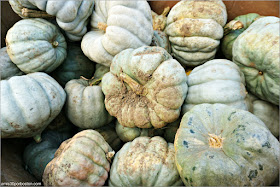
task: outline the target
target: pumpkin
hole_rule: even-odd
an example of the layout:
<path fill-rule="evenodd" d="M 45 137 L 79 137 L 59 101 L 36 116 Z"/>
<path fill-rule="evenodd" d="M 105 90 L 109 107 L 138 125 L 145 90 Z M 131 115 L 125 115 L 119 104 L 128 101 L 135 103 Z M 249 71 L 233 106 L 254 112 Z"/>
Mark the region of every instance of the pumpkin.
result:
<path fill-rule="evenodd" d="M 73 79 L 79 79 L 81 75 L 82 76 L 87 77 L 92 77 L 92 76 L 94 72 L 94 63 L 87 58 L 83 53 L 80 47 L 80 45 L 76 44 L 69 44 L 67 50 L 67 56 L 63 63 L 54 71 L 52 72 L 51 76 L 54 77 L 63 87 L 69 81 Z"/>
<path fill-rule="evenodd" d="M 166 141 L 172 143 L 174 143 L 175 136 L 178 129 L 179 128 L 181 119 L 179 117 L 179 119 L 174 122 L 173 122 L 169 124 L 164 127 L 164 134 L 163 136 Z"/>
<path fill-rule="evenodd" d="M 43 71 L 48 73 L 52 71 L 58 67 L 63 61 L 66 57 L 66 44 L 64 36 L 60 32 L 53 24 L 43 19 L 38 18 L 34 19 L 26 19 L 18 21 L 7 33 L 6 38 L 7 51 L 10 58 L 12 62 L 16 64 L 19 69 L 25 73 L 30 73 L 34 72 Z"/>
<path fill-rule="evenodd" d="M 232 49 L 233 43 L 239 35 L 251 25 L 260 15 L 255 13 L 250 13 L 248 14 L 239 16 L 234 19 L 227 24 L 224 28 L 224 36 L 222 40 L 221 47 L 221 49 L 224 55 L 227 59 L 232 60 Z"/>
<path fill-rule="evenodd" d="M 95 9 L 91 18 L 91 31 L 84 36 L 82 40 L 81 46 L 84 53 L 88 58 L 95 62 L 109 67 L 111 63 L 114 56 L 123 50 L 130 48 L 137 48 L 143 46 L 150 45 L 153 36 L 152 19 L 151 10 L 147 1 L 128 1 L 124 0 L 116 1 L 108 1 L 97 0 L 95 3 Z"/>
<path fill-rule="evenodd" d="M 252 113 L 256 116 L 263 121 L 268 128 L 275 137 L 279 137 L 279 110 L 278 106 L 271 104 L 270 102 L 264 101 L 260 99 L 253 95 L 254 94 L 249 93 L 246 97 L 246 102 L 248 109 L 248 111 Z"/>
<path fill-rule="evenodd" d="M 48 130 L 60 132 L 66 132 L 74 130 L 74 126 L 75 127 L 67 118 L 65 113 L 63 109 L 61 111 L 56 118 L 52 121 L 51 122 L 46 128 L 46 130 Z"/>
<path fill-rule="evenodd" d="M 166 7 L 160 15 L 159 15 L 153 11 L 152 10 L 153 25 L 153 29 L 156 30 L 160 31 L 164 31 L 164 30 L 166 26 L 166 22 L 167 18 L 166 16 L 170 10 L 170 7 Z"/>
<path fill-rule="evenodd" d="M 186 1 L 181 1 L 176 4 L 171 10 L 168 15 L 167 20 L 167 25 L 165 31 L 169 38 L 173 55 L 184 67 L 191 66 L 196 66 L 204 63 L 214 58 L 218 47 L 220 43 L 220 40 L 223 36 L 223 27 L 226 23 L 227 19 L 226 7 L 221 0 L 209 1 L 201 1 L 190 0 Z"/>
<path fill-rule="evenodd" d="M 44 171 L 43 178 L 43 182 L 45 186 L 103 186 L 108 176 L 108 173 L 110 169 L 110 161 L 114 155 L 114 151 L 112 149 L 104 139 L 97 131 L 91 130 L 85 130 L 78 133 L 70 139 L 67 140 L 62 143 L 56 152 L 53 160 L 49 162 Z"/>
<path fill-rule="evenodd" d="M 194 106 L 200 104 L 207 103 L 212 104 L 216 103 L 220 103 L 232 106 L 240 109 L 247 110 L 247 106 L 245 101 L 246 93 L 245 84 L 245 80 L 244 76 L 242 72 L 237 65 L 232 62 L 228 60 L 222 59 L 216 59 L 207 62 L 193 69 L 188 77 L 187 83 L 189 87 L 188 93 L 182 108 L 182 113 L 184 114 L 190 110 Z"/>
<path fill-rule="evenodd" d="M 38 1 L 32 0 L 8 0 L 13 9 L 17 14 L 23 18 L 52 18 L 52 16 L 56 16 L 56 21 L 61 28 L 66 31 L 66 35 L 68 36 L 70 40 L 77 41 L 81 41 L 82 37 L 87 31 L 87 25 L 90 17 L 93 11 L 94 4 L 94 0 L 84 0 L 74 1 L 60 2 L 58 3 L 54 1 L 50 0 L 42 0 Z"/>
<path fill-rule="evenodd" d="M 152 138 L 148 137 L 139 137 L 135 139 L 131 142 L 126 143 L 116 155 L 111 166 L 109 182 L 109 186 L 182 186 L 182 182 L 180 178 L 179 174 L 176 168 L 174 156 L 175 154 L 174 147 L 172 143 L 167 143 L 162 137 L 156 136 Z"/>
<path fill-rule="evenodd" d="M 100 64 L 96 64 L 95 68 L 94 77 L 94 78 L 99 79 L 103 77 L 103 75 L 110 71 L 110 67 L 104 66 Z"/>
<path fill-rule="evenodd" d="M 63 141 L 71 137 L 71 134 L 68 132 L 61 133 L 54 131 L 46 131 L 42 133 L 42 140 L 40 143 L 32 142 L 26 147 L 24 151 L 23 158 L 25 165 L 26 170 L 27 170 L 39 180 L 41 181 L 42 179 L 43 173 L 46 166 L 54 157 L 55 152 Z"/>
<path fill-rule="evenodd" d="M 106 73 L 102 79 L 102 90 L 105 96 L 105 106 L 110 115 L 116 117 L 120 124 L 126 127 L 153 128 L 160 128 L 176 120 L 180 114 L 180 110 L 187 93 L 187 77 L 183 67 L 174 59 L 169 55 L 167 51 L 160 47 L 153 47 L 145 46 L 137 49 L 128 49 L 123 51 L 114 57 L 113 61 L 110 68 L 110 72 Z"/>
<path fill-rule="evenodd" d="M 152 42 L 150 46 L 158 46 L 163 48 L 169 53 L 171 53 L 170 43 L 167 35 L 163 32 L 158 30 L 154 30 L 154 34 L 152 40 Z"/>
<path fill-rule="evenodd" d="M 279 105 L 280 75 L 280 61 L 279 57 L 280 53 L 279 44 L 279 18 L 275 17 L 264 17 L 258 19 L 247 28 L 242 34 L 238 36 L 233 45 L 233 61 L 238 65 L 245 76 L 246 84 L 247 88 L 250 92 L 258 97 L 263 100 L 271 102 L 275 105 Z"/>
<path fill-rule="evenodd" d="M 110 123 L 113 119 L 113 117 L 109 115 L 105 108 L 104 101 L 104 96 L 101 89 L 99 85 L 100 81 L 95 79 L 93 80 L 75 79 L 68 82 L 65 87 L 65 91 L 67 95 L 66 103 L 65 107 L 66 114 L 69 120 L 75 125 L 83 129 L 88 129 L 90 128 L 95 129 L 101 127 Z"/>
<path fill-rule="evenodd" d="M 271 133 L 262 121 L 249 112 L 222 104 L 202 104 L 196 106 L 183 116 L 180 126 L 176 134 L 174 146 L 175 146 L 175 159 L 178 170 L 183 181 L 186 186 L 268 186 L 276 179 L 279 174 L 280 144 L 276 138 Z"/>
<path fill-rule="evenodd" d="M 65 101 L 66 95 L 63 89 L 55 80 L 45 73 L 39 72 L 35 73 L 31 73 L 27 75 L 15 76 L 7 80 L 1 80 L 1 138 L 22 138 L 35 137 L 36 141 L 40 141 L 40 134 L 53 119 L 60 113 Z"/>
<path fill-rule="evenodd" d="M 8 55 L 6 47 L 0 49 L 0 72 L 1 80 L 4 80 L 9 78 L 13 76 L 19 76 L 24 74 L 10 59 Z"/>
<path fill-rule="evenodd" d="M 116 132 L 118 136 L 123 142 L 127 142 L 132 141 L 136 138 L 142 136 L 146 136 L 150 137 L 162 135 L 163 133 L 164 132 L 160 129 L 152 129 L 154 128 L 147 129 L 143 129 L 136 127 L 133 128 L 127 127 L 122 126 L 117 120 L 116 123 Z"/>

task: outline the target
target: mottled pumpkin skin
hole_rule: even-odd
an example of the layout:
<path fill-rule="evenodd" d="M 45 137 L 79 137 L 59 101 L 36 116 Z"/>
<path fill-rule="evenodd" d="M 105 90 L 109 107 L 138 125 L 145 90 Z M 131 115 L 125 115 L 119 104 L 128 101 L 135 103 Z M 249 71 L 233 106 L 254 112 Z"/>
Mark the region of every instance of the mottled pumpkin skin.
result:
<path fill-rule="evenodd" d="M 71 137 L 71 133 L 67 132 L 60 133 L 56 131 L 46 131 L 42 133 L 42 141 L 39 143 L 33 142 L 28 145 L 25 149 L 24 151 L 23 158 L 25 165 L 25 169 L 27 170 L 36 177 L 36 179 L 40 180 L 41 182 L 43 174 L 43 173 L 46 166 L 54 157 L 56 151 L 59 147 L 62 142 Z"/>
<path fill-rule="evenodd" d="M 88 129 L 90 128 L 95 129 L 101 127 L 110 123 L 114 119 L 109 114 L 106 109 L 104 103 L 104 94 L 103 94 L 100 86 L 96 85 L 90 86 L 88 80 L 79 79 L 75 79 L 68 82 L 65 87 L 65 91 L 67 95 L 66 103 L 65 107 L 66 114 L 69 120 L 75 125 L 83 129 Z"/>
<path fill-rule="evenodd" d="M 126 127 L 153 128 L 151 127 L 160 128 L 174 121 L 179 117 L 182 105 L 187 93 L 187 77 L 182 66 L 174 59 L 161 47 L 152 47 L 146 46 L 135 49 L 127 49 L 118 54 L 114 59 L 110 68 L 110 72 L 104 75 L 102 79 L 102 90 L 105 96 L 105 105 L 108 112 L 117 118 L 120 124 Z M 133 87 L 132 83 L 128 83 L 123 77 L 134 81 L 138 88 Z M 139 93 L 137 92 L 142 89 L 145 93 Z"/>
<path fill-rule="evenodd" d="M 66 57 L 67 52 L 66 51 L 67 45 L 64 37 L 60 32 L 56 26 L 49 22 L 43 19 L 36 18 L 34 19 L 26 19 L 18 21 L 7 33 L 6 38 L 7 51 L 9 56 L 13 63 L 15 63 L 19 69 L 25 73 L 29 73 L 41 71 L 49 73 L 55 69 L 63 62 Z"/>
<path fill-rule="evenodd" d="M 63 63 L 54 71 L 52 72 L 51 76 L 53 77 L 64 87 L 67 82 L 73 79 L 79 79 L 81 75 L 87 78 L 91 78 L 93 75 L 95 67 L 94 68 L 95 64 L 86 57 L 83 53 L 79 44 L 69 44 L 67 48 L 67 56 Z"/>
<path fill-rule="evenodd" d="M 112 149 L 104 139 L 97 131 L 91 130 L 85 130 L 78 133 L 70 139 L 64 141 L 56 152 L 53 160 L 49 162 L 44 171 L 43 178 L 43 182 L 45 186 L 103 186 L 108 176 L 108 173 L 110 169 L 110 160 L 114 154 L 114 152 Z"/>
<path fill-rule="evenodd" d="M 154 34 L 152 40 L 151 46 L 158 46 L 163 48 L 169 53 L 171 53 L 170 43 L 168 37 L 163 31 L 155 30 L 154 29 Z"/>
<path fill-rule="evenodd" d="M 249 112 L 221 104 L 204 104 L 196 106 L 190 111 L 183 116 L 181 123 L 176 135 L 174 144 L 175 148 L 175 157 L 178 170 L 183 181 L 186 186 L 267 186 L 273 183 L 279 174 L 280 145 L 277 139 L 271 133 L 261 120 Z"/>
<path fill-rule="evenodd" d="M 275 137 L 279 137 L 279 107 L 270 103 L 271 102 L 264 101 L 260 99 L 253 95 L 254 94 L 249 93 L 246 97 L 246 102 L 248 109 L 248 111 L 252 113 L 256 116 L 263 121 L 268 128 Z"/>
<path fill-rule="evenodd" d="M 4 80 L 9 78 L 13 76 L 19 76 L 24 74 L 10 59 L 8 54 L 7 51 L 6 47 L 0 49 L 0 74 L 1 80 Z"/>
<path fill-rule="evenodd" d="M 61 111 L 66 99 L 66 95 L 63 89 L 53 78 L 46 74 L 41 72 L 25 75 L 12 77 L 8 80 L 2 80 L 1 83 L 1 138 L 23 138 L 32 137 L 41 133 L 46 127 Z"/>
<path fill-rule="evenodd" d="M 115 1 L 111 1 L 95 0 L 95 6 L 94 11 L 91 18 L 91 31 L 84 36 L 82 40 L 81 46 L 84 53 L 90 59 L 95 62 L 103 65 L 109 67 L 113 59 L 113 57 L 122 51 L 129 48 L 133 48 L 135 49 L 139 47 L 144 46 L 150 45 L 152 39 L 153 33 L 151 9 L 147 1 L 129 1 L 123 0 Z M 98 26 L 99 22 L 100 23 L 106 24 L 106 28 L 100 30 Z"/>
<path fill-rule="evenodd" d="M 248 90 L 252 93 L 258 97 L 263 100 L 268 101 L 279 106 L 280 75 L 280 62 L 279 55 L 280 57 L 279 32 L 279 25 L 280 19 L 276 17 L 264 17 L 258 19 L 253 23 L 237 38 L 233 45 L 233 61 L 238 65 L 245 76 L 246 84 Z"/>
<path fill-rule="evenodd" d="M 227 59 L 232 60 L 232 48 L 233 44 L 237 37 L 249 27 L 255 20 L 255 19 L 259 17 L 261 15 L 254 13 L 250 13 L 248 14 L 239 16 L 234 19 L 240 21 L 243 25 L 242 29 L 232 30 L 227 34 L 223 37 L 221 45 L 221 49 L 224 55 Z"/>
<path fill-rule="evenodd" d="M 176 4 L 171 10 L 168 15 L 167 20 L 167 25 L 165 29 L 165 33 L 169 36 L 169 40 L 171 44 L 171 48 L 173 55 L 184 67 L 191 66 L 196 66 L 201 64 L 214 58 L 218 47 L 220 43 L 220 40 L 223 36 L 223 27 L 227 20 L 227 16 L 225 4 L 220 0 L 199 1 L 195 0 L 189 0 L 187 1 L 181 1 Z"/>
<path fill-rule="evenodd" d="M 139 137 L 135 139 L 131 142 L 126 143 L 116 155 L 111 166 L 109 182 L 109 186 L 182 186 L 182 182 L 180 178 L 179 174 L 176 168 L 174 156 L 175 153 L 173 143 L 167 143 L 162 137 L 156 136 L 152 138 L 146 137 Z"/>
<path fill-rule="evenodd" d="M 197 67 L 193 69 L 188 77 L 187 83 L 189 87 L 188 93 L 182 108 L 182 113 L 184 114 L 190 110 L 194 106 L 199 104 L 208 103 L 210 104 L 219 103 L 225 104 L 239 109 L 248 110 L 245 100 L 246 94 L 245 84 L 245 80 L 244 76 L 242 72 L 236 64 L 231 61 L 223 59 L 216 59 L 209 61 L 204 64 Z"/>

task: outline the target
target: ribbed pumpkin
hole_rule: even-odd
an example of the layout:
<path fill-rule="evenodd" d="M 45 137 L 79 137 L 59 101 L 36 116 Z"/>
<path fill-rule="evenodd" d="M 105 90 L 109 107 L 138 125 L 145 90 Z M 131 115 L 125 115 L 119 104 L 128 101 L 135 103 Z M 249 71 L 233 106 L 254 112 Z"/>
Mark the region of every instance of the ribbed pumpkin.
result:
<path fill-rule="evenodd" d="M 62 142 L 71 137 L 71 133 L 67 132 L 60 133 L 55 131 L 46 131 L 42 133 L 42 141 L 39 143 L 33 142 L 28 145 L 25 149 L 24 151 L 23 158 L 25 165 L 25 169 L 27 170 L 39 180 L 41 181 L 46 166 L 54 157 L 54 155 L 56 151 L 59 147 Z"/>
<path fill-rule="evenodd" d="M 181 108 L 187 92 L 187 77 L 183 67 L 174 59 L 161 47 L 152 47 L 146 46 L 135 49 L 128 49 L 123 51 L 116 56 L 115 57 L 110 68 L 110 72 L 104 75 L 102 79 L 102 90 L 105 96 L 105 104 L 106 108 L 111 115 L 116 117 L 121 125 L 128 127 L 151 128 L 151 127 L 160 128 L 174 121 L 179 117 Z"/>
<path fill-rule="evenodd" d="M 8 55 L 6 47 L 0 49 L 0 72 L 1 80 L 4 80 L 9 78 L 13 76 L 17 76 L 25 74 L 10 60 L 10 59 Z"/>
<path fill-rule="evenodd" d="M 245 80 L 244 76 L 242 72 L 237 65 L 232 62 L 228 60 L 222 59 L 216 59 L 207 62 L 193 69 L 188 77 L 188 81 L 187 81 L 189 88 L 188 93 L 182 108 L 183 115 L 187 112 L 194 106 L 200 104 L 207 103 L 212 104 L 216 103 L 220 103 L 232 106 L 240 109 L 247 110 L 247 106 L 245 102 L 246 93 L 245 84 Z"/>
<path fill-rule="evenodd" d="M 123 50 L 130 48 L 137 48 L 143 46 L 150 45 L 153 36 L 152 19 L 151 10 L 147 1 L 129 1 L 123 0 L 115 1 L 111 1 L 95 0 L 95 9 L 91 18 L 91 31 L 89 32 L 83 37 L 81 46 L 84 53 L 87 56 L 93 61 L 109 67 L 111 63 L 114 56 Z"/>
<path fill-rule="evenodd" d="M 103 186 L 108 176 L 108 173 L 110 169 L 110 161 L 114 155 L 114 151 L 112 149 L 104 139 L 97 131 L 91 130 L 85 130 L 78 133 L 70 139 L 64 141 L 56 152 L 53 160 L 49 162 L 44 171 L 43 178 L 43 182 L 45 186 Z"/>
<path fill-rule="evenodd" d="M 13 63 L 15 63 L 20 70 L 26 73 L 30 73 L 34 72 L 43 71 L 48 73 L 52 71 L 58 67 L 62 63 L 66 57 L 66 47 L 67 47 L 64 36 L 60 32 L 53 24 L 43 19 L 37 18 L 35 19 L 26 19 L 18 21 L 7 33 L 6 38 L 7 51 L 9 56 Z"/>
<path fill-rule="evenodd" d="M 196 0 L 179 1 L 171 10 L 168 15 L 167 20 L 167 25 L 165 31 L 169 38 L 171 45 L 172 52 L 174 56 L 184 67 L 189 66 L 196 66 L 201 64 L 214 58 L 218 47 L 220 43 L 220 40 L 223 36 L 223 26 L 226 24 L 227 18 L 226 8 L 224 4 L 221 0 L 198 1 Z"/>
<path fill-rule="evenodd" d="M 73 79 L 79 79 L 81 75 L 82 76 L 87 77 L 92 77 L 92 76 L 94 72 L 94 63 L 87 58 L 83 53 L 81 49 L 80 44 L 69 44 L 67 48 L 67 56 L 63 63 L 53 72 L 52 72 L 51 76 L 53 77 L 64 87 L 67 82 Z"/>
<path fill-rule="evenodd" d="M 252 94 L 251 93 L 246 95 L 246 102 L 248 109 L 248 111 L 252 113 L 256 116 L 263 121 L 268 128 L 275 137 L 279 137 L 279 107 L 270 103 L 271 102 L 264 101 L 258 98 Z"/>
<path fill-rule="evenodd" d="M 68 82 L 65 87 L 65 91 L 67 95 L 66 105 L 66 114 L 69 120 L 75 125 L 83 129 L 88 129 L 90 128 L 95 129 L 101 127 L 110 123 L 113 119 L 106 110 L 104 103 L 104 93 L 103 95 L 100 85 L 99 87 L 100 80 L 93 80 L 75 79 Z"/>
<path fill-rule="evenodd" d="M 111 166 L 109 182 L 109 186 L 182 186 L 182 182 L 180 178 L 179 174 L 176 168 L 174 156 L 175 156 L 174 146 L 172 143 L 168 143 L 161 137 L 157 136 L 152 138 L 146 137 L 139 137 L 135 139 L 131 142 L 126 143 L 116 155 Z"/>
<path fill-rule="evenodd" d="M 65 101 L 66 95 L 63 89 L 53 78 L 46 74 L 41 72 L 25 75 L 12 77 L 8 80 L 2 80 L 1 83 L 1 138 L 24 138 L 36 136 L 36 140 L 40 142 L 40 134 L 53 119 L 60 113 Z"/>
<path fill-rule="evenodd" d="M 280 75 L 280 61 L 279 57 L 280 53 L 279 38 L 280 36 L 279 31 L 279 27 L 280 19 L 276 17 L 264 17 L 258 19 L 253 23 L 237 38 L 233 45 L 233 61 L 238 65 L 245 76 L 246 84 L 248 90 L 255 95 L 263 100 L 268 101 L 279 106 Z"/>
<path fill-rule="evenodd" d="M 178 170 L 183 181 L 186 186 L 267 186 L 273 183 L 279 174 L 280 145 L 277 139 L 271 133 L 262 121 L 249 112 L 221 104 L 204 104 L 196 106 L 190 111 L 183 116 L 181 123 L 176 135 L 174 144 L 175 148 L 175 157 Z"/>
<path fill-rule="evenodd" d="M 163 32 L 158 30 L 154 30 L 154 34 L 152 40 L 151 46 L 158 46 L 163 48 L 169 53 L 171 53 L 170 43 L 167 35 Z"/>
<path fill-rule="evenodd" d="M 87 32 L 87 25 L 90 17 L 93 11 L 94 4 L 94 0 L 88 0 L 70 1 L 64 2 L 62 1 L 58 2 L 51 0 L 8 0 L 13 9 L 17 14 L 23 18 L 35 18 L 37 17 L 48 18 L 52 17 L 49 15 L 56 16 L 56 21 L 61 28 L 66 31 L 66 35 L 73 41 L 77 41 L 81 40 L 83 35 Z"/>

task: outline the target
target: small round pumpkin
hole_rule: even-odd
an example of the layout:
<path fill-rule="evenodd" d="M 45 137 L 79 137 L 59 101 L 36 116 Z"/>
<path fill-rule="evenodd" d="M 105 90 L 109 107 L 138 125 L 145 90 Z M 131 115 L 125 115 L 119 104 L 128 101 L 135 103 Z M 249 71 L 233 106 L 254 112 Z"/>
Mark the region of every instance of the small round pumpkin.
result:
<path fill-rule="evenodd" d="M 174 156 L 175 154 L 174 147 L 172 143 L 167 143 L 162 137 L 156 136 L 152 138 L 148 137 L 139 137 L 135 139 L 131 142 L 126 143 L 116 155 L 111 166 L 109 182 L 109 186 L 182 186 L 182 182 L 180 178 L 179 174 L 176 168 Z"/>
<path fill-rule="evenodd" d="M 177 167 L 183 181 L 186 186 L 267 186 L 273 183 L 279 174 L 280 144 L 276 138 L 271 133 L 262 121 L 250 112 L 238 109 L 222 104 L 202 104 L 196 106 L 183 116 L 181 123 L 176 135 L 174 144 L 175 148 L 175 158 Z"/>
<path fill-rule="evenodd" d="M 25 73 L 30 73 L 34 72 L 43 71 L 49 73 L 55 69 L 63 62 L 66 57 L 66 47 L 67 47 L 64 36 L 60 32 L 56 26 L 49 22 L 43 19 L 37 18 L 32 19 L 26 19 L 18 21 L 7 33 L 6 38 L 7 51 L 9 56 L 13 63 L 15 63 L 19 69 Z"/>

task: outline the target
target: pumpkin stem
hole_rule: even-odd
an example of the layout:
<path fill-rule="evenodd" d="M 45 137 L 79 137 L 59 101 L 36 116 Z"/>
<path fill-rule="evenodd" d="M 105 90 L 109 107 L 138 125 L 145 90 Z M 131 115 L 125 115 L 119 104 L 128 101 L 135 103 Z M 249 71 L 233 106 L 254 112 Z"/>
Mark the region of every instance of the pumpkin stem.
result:
<path fill-rule="evenodd" d="M 106 28 L 109 26 L 107 24 L 102 22 L 98 22 L 97 26 L 99 30 L 101 30 L 105 32 L 106 32 Z"/>
<path fill-rule="evenodd" d="M 51 15 L 50 15 L 44 11 L 38 10 L 34 10 L 26 8 L 22 8 L 22 14 L 24 17 L 31 18 L 39 18 L 52 19 L 56 17 Z"/>
<path fill-rule="evenodd" d="M 225 25 L 224 30 L 224 35 L 228 35 L 227 34 L 231 32 L 229 31 L 236 30 L 244 28 L 244 26 L 242 22 L 238 20 L 233 20 L 231 21 Z"/>
<path fill-rule="evenodd" d="M 207 134 L 211 137 L 208 139 L 209 145 L 211 147 L 216 148 L 220 148 L 222 147 L 223 139 L 225 138 L 221 138 L 221 135 L 218 136 L 214 134 Z"/>
<path fill-rule="evenodd" d="M 106 154 L 106 158 L 111 164 L 111 159 L 114 157 L 115 153 L 115 151 L 111 151 L 107 153 Z"/>
<path fill-rule="evenodd" d="M 147 95 L 148 91 L 147 90 L 144 86 L 141 85 L 136 81 L 126 74 L 125 73 L 121 73 L 119 77 L 120 79 L 129 85 L 129 86 L 133 91 L 135 93 L 138 95 L 144 96 Z"/>
<path fill-rule="evenodd" d="M 52 45 L 55 49 L 59 44 L 57 41 L 53 41 L 52 44 Z"/>
<path fill-rule="evenodd" d="M 96 79 L 93 77 L 90 79 L 88 79 L 82 76 L 80 76 L 80 78 L 89 82 L 89 86 L 92 86 L 97 85 L 102 81 L 102 77 L 98 79 Z"/>
<path fill-rule="evenodd" d="M 169 7 L 165 7 L 161 15 L 165 17 L 166 17 L 166 16 L 169 12 L 170 11 L 170 7 L 168 6 Z"/>
<path fill-rule="evenodd" d="M 34 139 L 36 143 L 40 143 L 42 141 L 41 134 L 37 134 L 39 135 L 36 135 L 32 138 Z"/>

